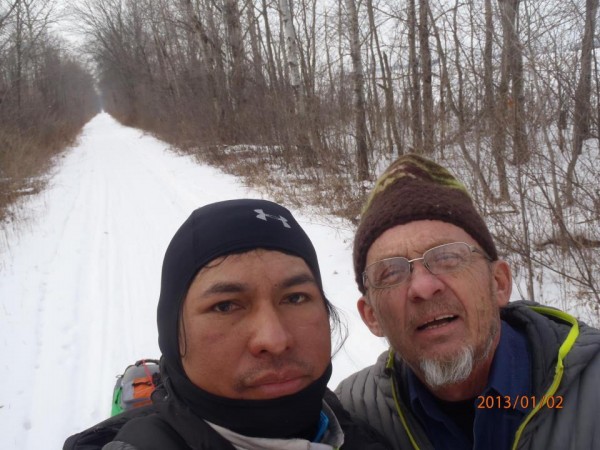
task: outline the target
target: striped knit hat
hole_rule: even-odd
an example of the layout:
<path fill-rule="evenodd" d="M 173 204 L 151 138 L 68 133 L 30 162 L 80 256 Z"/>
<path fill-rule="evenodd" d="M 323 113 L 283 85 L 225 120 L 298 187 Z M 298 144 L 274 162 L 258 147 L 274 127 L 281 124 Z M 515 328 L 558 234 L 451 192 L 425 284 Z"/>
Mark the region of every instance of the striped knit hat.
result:
<path fill-rule="evenodd" d="M 365 269 L 367 253 L 374 241 L 387 230 L 398 225 L 420 220 L 437 220 L 453 224 L 463 229 L 475 239 L 492 260 L 498 260 L 497 251 L 492 237 L 484 221 L 476 209 L 472 200 L 464 185 L 445 168 L 432 161 L 415 154 L 409 154 L 400 157 L 381 175 L 363 208 L 360 222 L 355 236 L 353 255 L 356 281 L 361 292 L 365 293 L 362 275 Z"/>

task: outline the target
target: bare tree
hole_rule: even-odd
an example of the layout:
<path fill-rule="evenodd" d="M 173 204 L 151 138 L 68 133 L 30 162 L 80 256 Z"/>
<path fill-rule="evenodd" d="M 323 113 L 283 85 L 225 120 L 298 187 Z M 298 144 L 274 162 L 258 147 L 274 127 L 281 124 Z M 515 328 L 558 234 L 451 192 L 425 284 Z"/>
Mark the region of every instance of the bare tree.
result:
<path fill-rule="evenodd" d="M 217 124 L 218 135 L 224 138 L 227 134 L 227 126 L 226 122 L 227 114 L 227 105 L 223 98 L 224 94 L 223 84 L 225 79 L 225 70 L 219 43 L 215 36 L 210 36 L 207 24 L 201 19 L 201 15 L 194 7 L 191 0 L 180 0 L 187 20 L 191 26 L 199 40 L 201 50 L 202 58 L 207 70 L 201 71 L 206 79 L 206 90 L 211 100 L 210 104 L 213 116 Z M 205 15 L 210 17 L 210 13 Z"/>
<path fill-rule="evenodd" d="M 280 8 L 287 52 L 287 65 L 289 69 L 290 81 L 294 94 L 296 110 L 299 114 L 304 114 L 306 110 L 305 99 L 302 90 L 302 86 L 300 68 L 298 42 L 292 16 L 289 0 L 280 0 Z"/>
<path fill-rule="evenodd" d="M 243 43 L 239 9 L 237 0 L 224 0 L 223 11 L 226 26 L 228 39 L 228 45 L 231 55 L 231 84 L 230 93 L 233 99 L 234 104 L 234 108 L 238 108 L 246 102 L 245 83 L 245 55 Z"/>
<path fill-rule="evenodd" d="M 364 91 L 364 78 L 362 64 L 362 59 L 358 21 L 358 12 L 354 0 L 346 0 L 346 4 L 348 16 L 351 56 L 353 68 L 354 102 L 355 126 L 356 152 L 356 157 L 358 172 L 358 180 L 367 180 L 369 177 L 366 118 Z"/>
<path fill-rule="evenodd" d="M 223 147 L 247 142 L 262 150 L 249 158 L 237 158 L 249 165 L 258 160 L 264 166 L 252 169 L 253 179 L 269 179 L 259 171 L 278 166 L 278 158 L 289 173 L 302 173 L 302 186 L 289 192 L 310 192 L 311 198 L 337 204 L 334 209 L 355 220 L 365 183 L 355 184 L 356 178 L 367 180 L 392 157 L 409 149 L 451 162 L 466 171 L 467 182 L 501 238 L 503 252 L 525 255 L 519 265 L 531 297 L 540 298 L 538 285 L 545 258 L 540 242 L 558 245 L 566 260 L 589 253 L 592 260 L 600 260 L 594 246 L 599 239 L 593 225 L 581 230 L 581 221 L 595 223 L 600 204 L 591 181 L 589 156 L 578 142 L 595 135 L 600 119 L 600 78 L 593 45 L 598 0 L 567 0 L 563 3 L 508 0 L 469 2 L 438 0 L 411 0 L 404 2 L 381 0 L 320 2 L 315 0 L 81 0 L 81 23 L 87 29 L 90 49 L 98 70 L 99 84 L 108 110 L 120 119 L 147 129 L 180 146 L 215 161 L 237 162 Z M 26 49 L 32 35 L 23 16 L 15 23 L 17 4 L 25 5 L 35 0 L 0 0 L 0 109 L 17 105 L 17 90 L 22 93 L 22 111 L 35 108 L 35 95 L 62 109 L 65 102 L 53 101 L 52 86 L 34 75 L 40 64 Z M 588 281 L 595 266 L 581 267 L 576 274 L 566 263 L 557 273 L 565 279 L 572 277 L 590 300 L 598 289 Z M 569 208 L 564 202 L 567 179 L 571 184 L 573 201 Z M 21 48 L 7 38 L 21 36 Z M 548 184 L 539 176 L 543 171 Z"/>
<path fill-rule="evenodd" d="M 418 26 L 419 32 L 420 57 L 421 67 L 421 80 L 423 95 L 422 94 L 423 108 L 423 152 L 429 155 L 433 154 L 434 148 L 434 115 L 432 85 L 432 67 L 431 54 L 429 42 L 429 27 L 428 23 L 429 11 L 429 4 L 428 0 L 419 0 L 419 22 Z"/>
<path fill-rule="evenodd" d="M 488 127 L 492 128 L 489 123 L 493 121 L 494 102 L 493 57 L 493 50 L 494 28 L 492 2 L 492 0 L 484 0 L 485 16 L 485 27 L 484 31 L 485 35 L 485 39 L 483 59 L 484 71 L 484 115 L 488 123 Z"/>
<path fill-rule="evenodd" d="M 579 79 L 575 94 L 575 101 L 573 117 L 573 140 L 571 157 L 567 171 L 565 191 L 569 205 L 573 203 L 573 196 L 574 174 L 577 161 L 582 152 L 583 141 L 590 136 L 590 107 L 591 85 L 591 71 L 592 53 L 594 46 L 594 40 L 596 19 L 598 8 L 598 0 L 586 0 L 584 33 L 583 33 L 581 45 L 581 59 Z"/>
<path fill-rule="evenodd" d="M 254 84 L 258 86 L 264 85 L 264 79 L 262 71 L 264 66 L 263 56 L 262 54 L 260 42 L 260 30 L 255 13 L 255 8 L 253 0 L 246 0 L 245 5 L 252 55 L 251 62 L 252 60 Z"/>
<path fill-rule="evenodd" d="M 5 9 L 0 12 L 0 29 L 2 29 L 4 25 L 6 20 L 11 16 L 20 2 L 20 0 L 12 0 L 14 1 L 10 1 L 7 5 L 3 5 Z"/>
<path fill-rule="evenodd" d="M 98 109 L 91 75 L 64 50 L 65 44 L 51 35 L 51 26 L 54 20 L 54 4 L 47 0 L 26 0 L 4 1 L 0 2 L 0 193 L 0 223 L 5 216 L 6 207 L 24 193 L 32 193 L 42 188 L 44 181 L 40 177 L 50 165 L 53 157 L 75 137 L 83 125 Z"/>
<path fill-rule="evenodd" d="M 274 47 L 273 40 L 269 18 L 268 13 L 267 4 L 267 0 L 262 0 L 262 17 L 264 22 L 265 32 L 265 37 L 266 41 L 263 45 L 266 47 L 267 55 L 267 62 L 268 60 L 267 68 L 269 75 L 269 79 L 271 86 L 277 86 L 278 84 L 277 66 L 276 66 L 273 47 Z"/>
<path fill-rule="evenodd" d="M 502 61 L 502 79 L 499 100 L 502 110 L 498 116 L 501 118 L 499 126 L 506 126 L 511 130 L 513 146 L 513 162 L 518 165 L 527 162 L 531 156 L 528 148 L 524 117 L 523 76 L 522 52 L 518 32 L 519 6 L 520 0 L 497 0 L 500 8 L 503 34 Z M 508 89 L 509 81 L 513 88 L 509 96 Z"/>
<path fill-rule="evenodd" d="M 408 14 L 409 58 L 411 87 L 410 89 L 411 111 L 411 120 L 413 139 L 413 147 L 418 152 L 423 152 L 423 133 L 421 107 L 421 92 L 419 70 L 419 60 L 417 56 L 416 41 L 415 36 L 419 35 L 416 14 L 416 7 L 415 0 L 409 0 L 408 5 L 409 9 Z"/>
<path fill-rule="evenodd" d="M 377 63 L 379 70 L 381 81 L 378 85 L 384 92 L 384 118 L 386 130 L 386 136 L 388 152 L 391 155 L 398 154 L 402 154 L 402 145 L 396 116 L 395 95 L 392 75 L 388 57 L 386 53 L 382 51 L 380 41 L 378 28 L 375 19 L 375 9 L 373 5 L 373 0 L 366 0 L 366 6 L 368 17 L 370 33 L 375 47 L 374 52 L 377 57 L 377 62 L 373 64 L 373 72 L 377 73 Z M 377 84 L 377 79 L 372 83 Z"/>

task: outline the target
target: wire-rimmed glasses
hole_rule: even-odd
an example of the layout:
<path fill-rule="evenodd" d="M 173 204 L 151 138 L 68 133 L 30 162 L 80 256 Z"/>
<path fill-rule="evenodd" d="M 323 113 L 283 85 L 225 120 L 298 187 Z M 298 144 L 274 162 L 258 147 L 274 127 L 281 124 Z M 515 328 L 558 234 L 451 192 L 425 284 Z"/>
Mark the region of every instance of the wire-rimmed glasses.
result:
<path fill-rule="evenodd" d="M 455 242 L 437 246 L 427 250 L 423 253 L 422 257 L 416 258 L 410 260 L 404 257 L 397 257 L 387 258 L 368 265 L 363 273 L 363 284 L 379 289 L 394 286 L 405 282 L 410 276 L 413 270 L 413 262 L 421 260 L 425 268 L 432 274 L 437 275 L 458 271 L 470 263 L 473 253 L 477 253 L 484 256 L 487 260 L 491 259 L 483 251 L 473 246 L 463 242 Z"/>

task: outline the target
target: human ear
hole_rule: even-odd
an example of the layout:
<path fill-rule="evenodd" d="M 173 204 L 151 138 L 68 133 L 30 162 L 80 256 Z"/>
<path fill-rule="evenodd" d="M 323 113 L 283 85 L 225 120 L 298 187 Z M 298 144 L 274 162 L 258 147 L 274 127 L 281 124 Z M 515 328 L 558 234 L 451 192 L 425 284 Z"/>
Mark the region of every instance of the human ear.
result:
<path fill-rule="evenodd" d="M 507 305 L 510 299 L 512 288 L 512 275 L 510 266 L 505 260 L 498 260 L 493 263 L 493 275 L 498 306 L 502 307 Z"/>
<path fill-rule="evenodd" d="M 357 307 L 363 321 L 367 326 L 373 334 L 379 337 L 384 337 L 384 335 L 380 325 L 374 308 L 365 296 L 364 296 L 359 299 L 357 303 Z"/>

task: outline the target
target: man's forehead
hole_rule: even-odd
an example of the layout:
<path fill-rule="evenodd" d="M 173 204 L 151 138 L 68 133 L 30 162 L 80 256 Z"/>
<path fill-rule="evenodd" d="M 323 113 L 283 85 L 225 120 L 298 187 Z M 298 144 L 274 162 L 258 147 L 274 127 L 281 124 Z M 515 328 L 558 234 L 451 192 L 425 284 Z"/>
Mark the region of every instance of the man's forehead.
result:
<path fill-rule="evenodd" d="M 218 281 L 203 283 L 205 284 L 203 292 L 204 295 L 227 293 L 232 293 L 248 291 L 254 288 L 254 282 L 262 282 L 262 279 L 253 279 L 248 282 L 230 281 Z M 304 284 L 312 284 L 317 285 L 316 280 L 309 271 L 303 271 L 294 275 L 290 274 L 274 283 L 272 283 L 273 288 L 284 289 Z"/>
<path fill-rule="evenodd" d="M 470 244 L 476 244 L 476 242 L 466 231 L 459 227 L 448 222 L 427 220 L 415 221 L 393 227 L 387 230 L 373 242 L 367 254 L 367 264 L 374 261 L 396 256 L 414 257 L 415 255 L 419 256 L 424 252 L 433 247 L 452 242 L 466 242 Z"/>
<path fill-rule="evenodd" d="M 274 287 L 284 287 L 305 283 L 318 283 L 305 261 L 299 257 L 274 250 L 256 249 L 248 252 L 225 255 L 215 258 L 197 273 L 192 283 L 197 286 L 202 286 L 203 291 L 210 289 L 213 293 L 222 292 L 237 292 L 250 289 L 253 284 L 265 281 L 265 274 L 259 270 L 264 267 L 266 274 Z"/>
<path fill-rule="evenodd" d="M 263 248 L 253 248 L 251 249 L 217 256 L 210 261 L 201 268 L 196 275 L 209 270 L 215 267 L 219 267 L 226 261 L 233 263 L 244 263 L 245 260 L 254 256 L 255 257 L 260 260 L 268 261 L 275 258 L 280 258 L 281 256 L 293 258 L 303 263 L 308 268 L 307 264 L 301 257 L 287 253 L 281 251 Z"/>

